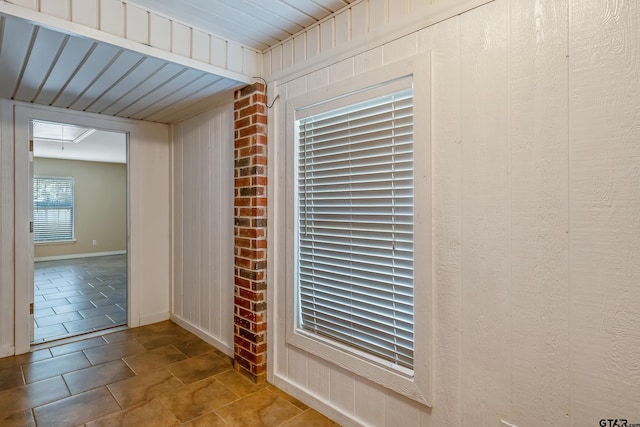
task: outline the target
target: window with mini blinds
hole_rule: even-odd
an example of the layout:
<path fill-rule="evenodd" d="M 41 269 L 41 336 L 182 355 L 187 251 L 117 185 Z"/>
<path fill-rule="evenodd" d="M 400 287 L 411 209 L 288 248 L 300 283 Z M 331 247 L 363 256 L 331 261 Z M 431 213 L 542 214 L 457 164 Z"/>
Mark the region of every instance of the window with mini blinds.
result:
<path fill-rule="evenodd" d="M 312 114 L 295 121 L 295 143 L 297 150 L 296 223 L 296 299 L 298 328 L 311 335 L 330 340 L 383 361 L 387 364 L 412 370 L 414 366 L 414 153 L 413 88 L 410 83 L 399 89 L 375 88 L 370 99 L 366 92 L 355 95 L 356 103 L 342 98 L 339 107 Z"/>
<path fill-rule="evenodd" d="M 35 242 L 70 241 L 74 239 L 74 180 L 70 177 L 34 177 L 33 182 L 33 232 Z"/>

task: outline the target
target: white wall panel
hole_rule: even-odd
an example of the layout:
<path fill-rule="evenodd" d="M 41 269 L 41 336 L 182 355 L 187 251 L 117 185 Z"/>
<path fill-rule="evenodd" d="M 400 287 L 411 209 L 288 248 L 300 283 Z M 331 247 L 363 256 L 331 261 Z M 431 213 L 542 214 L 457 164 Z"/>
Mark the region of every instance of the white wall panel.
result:
<path fill-rule="evenodd" d="M 150 18 L 150 42 L 151 46 L 167 51 L 171 51 L 171 21 L 168 19 L 151 13 Z"/>
<path fill-rule="evenodd" d="M 211 36 L 210 44 L 211 48 L 210 60 L 212 64 L 217 66 L 227 68 L 227 41 L 224 40 L 217 37 Z"/>
<path fill-rule="evenodd" d="M 171 23 L 171 51 L 182 56 L 191 57 L 191 33 L 192 29 L 186 25 L 173 21 Z"/>
<path fill-rule="evenodd" d="M 228 354 L 233 355 L 233 164 L 233 102 L 227 102 L 222 106 L 179 123 L 173 126 L 172 158 L 173 168 L 172 184 L 173 190 L 173 288 L 173 319 Z"/>
<path fill-rule="evenodd" d="M 328 19 L 320 24 L 320 52 L 326 51 L 334 47 L 334 19 Z"/>
<path fill-rule="evenodd" d="M 227 65 L 228 69 L 233 71 L 242 72 L 243 66 L 243 48 L 240 44 L 232 42 L 227 42 Z"/>
<path fill-rule="evenodd" d="M 350 22 L 350 15 L 351 11 L 348 9 L 341 13 L 340 13 L 335 16 L 335 46 L 345 43 L 350 40 L 351 35 Z"/>
<path fill-rule="evenodd" d="M 100 30 L 121 37 L 125 38 L 125 7 L 121 0 L 100 0 L 100 10 L 99 14 L 100 18 Z"/>
<path fill-rule="evenodd" d="M 434 404 L 431 410 L 356 376 L 353 382 L 337 367 L 288 346 L 283 338 L 284 321 L 278 314 L 272 332 L 275 360 L 270 371 L 271 380 L 346 425 L 398 426 L 597 425 L 602 417 L 634 419 L 640 407 L 640 338 L 639 332 L 640 268 L 635 255 L 640 252 L 640 116 L 639 60 L 640 6 L 633 2 L 604 2 L 596 6 L 575 0 L 550 1 L 498 0 L 391 41 L 368 38 L 365 49 L 354 49 L 353 55 L 311 57 L 274 77 L 282 101 L 334 83 L 346 75 L 363 73 L 419 52 L 432 52 L 432 160 L 434 320 Z M 293 222 L 281 216 L 287 166 L 282 163 L 285 120 L 281 109 L 270 114 L 272 183 L 270 187 L 273 236 Z M 273 311 L 282 310 L 284 241 L 274 238 L 269 271 Z M 370 19 L 366 8 L 384 1 L 363 2 L 350 9 L 353 38 Z M 431 6 L 443 8 L 448 2 L 409 1 L 410 16 Z M 332 381 L 337 381 L 347 393 L 337 392 Z"/>
<path fill-rule="evenodd" d="M 150 14 L 148 11 L 131 4 L 127 4 L 126 9 L 126 37 L 131 40 L 146 44 L 150 44 L 149 36 L 150 32 L 150 27 L 149 18 Z"/>
<path fill-rule="evenodd" d="M 510 230 L 509 201 L 509 150 L 507 134 L 507 1 L 498 1 L 460 16 L 460 23 L 461 87 L 462 193 L 464 209 L 462 213 L 462 265 L 465 281 L 463 289 L 463 329 L 465 336 L 462 349 L 464 358 L 462 379 L 463 399 L 463 425 L 477 425 L 480 420 L 497 420 L 509 415 L 511 347 L 510 342 L 510 255 L 509 236 Z"/>
<path fill-rule="evenodd" d="M 206 63 L 210 63 L 210 55 L 211 51 L 210 42 L 210 36 L 206 33 L 200 30 L 194 29 L 192 35 L 192 58 Z"/>
<path fill-rule="evenodd" d="M 98 0 L 86 0 L 82 1 L 71 1 L 71 20 L 76 23 L 95 29 L 97 29 L 99 24 L 99 13 Z"/>
<path fill-rule="evenodd" d="M 71 9 L 70 0 L 40 0 L 40 8 L 41 12 L 64 19 L 69 20 L 71 19 Z"/>
<path fill-rule="evenodd" d="M 569 217 L 568 198 L 567 72 L 567 2 L 555 0 L 535 3 L 525 0 L 511 0 L 510 5 L 511 22 L 510 29 L 509 124 L 511 179 L 511 191 L 512 359 L 512 414 L 509 421 L 517 425 L 568 425 L 570 410 L 570 366 L 568 236 Z"/>
<path fill-rule="evenodd" d="M 569 83 L 569 181 L 570 201 L 569 258 L 570 292 L 572 421 L 577 425 L 592 424 L 606 413 L 616 414 L 609 418 L 627 418 L 629 423 L 636 423 L 640 416 L 640 294 L 640 146 L 640 79 L 640 63 L 638 55 L 640 43 L 640 4 L 636 2 L 584 2 L 571 0 L 570 7 Z"/>

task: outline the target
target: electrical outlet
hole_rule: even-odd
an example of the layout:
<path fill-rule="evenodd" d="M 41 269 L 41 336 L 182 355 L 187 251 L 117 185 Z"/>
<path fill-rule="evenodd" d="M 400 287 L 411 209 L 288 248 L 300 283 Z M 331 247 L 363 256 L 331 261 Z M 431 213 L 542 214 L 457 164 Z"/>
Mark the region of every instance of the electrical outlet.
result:
<path fill-rule="evenodd" d="M 93 246 L 96 246 L 97 244 L 97 240 L 93 240 L 92 243 Z"/>

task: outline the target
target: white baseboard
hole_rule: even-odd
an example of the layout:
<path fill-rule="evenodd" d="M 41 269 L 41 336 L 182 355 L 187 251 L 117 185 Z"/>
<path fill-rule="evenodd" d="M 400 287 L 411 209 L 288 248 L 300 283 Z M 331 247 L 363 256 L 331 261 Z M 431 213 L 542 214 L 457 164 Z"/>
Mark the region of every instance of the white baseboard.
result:
<path fill-rule="evenodd" d="M 170 320 L 177 324 L 183 328 L 191 332 L 209 344 L 215 347 L 224 353 L 228 356 L 232 358 L 234 357 L 234 352 L 233 348 L 225 344 L 212 335 L 204 331 L 195 325 L 189 322 L 174 314 L 171 314 Z"/>
<path fill-rule="evenodd" d="M 170 315 L 169 312 L 163 312 L 161 313 L 156 313 L 148 315 L 142 316 L 140 318 L 140 322 L 138 326 L 142 326 L 163 321 L 168 320 L 170 319 Z"/>
<path fill-rule="evenodd" d="M 96 257 L 115 255 L 122 255 L 127 253 L 126 249 L 121 251 L 117 251 L 99 252 L 78 254 L 64 255 L 57 256 L 39 257 L 34 258 L 34 262 L 45 261 L 50 261 L 83 258 Z"/>
<path fill-rule="evenodd" d="M 320 398 L 314 396 L 301 388 L 295 384 L 285 380 L 275 374 L 274 376 L 272 384 L 304 403 L 310 407 L 326 416 L 344 427 L 366 427 L 363 423 L 337 410 L 329 403 Z"/>
<path fill-rule="evenodd" d="M 15 347 L 11 345 L 3 345 L 5 346 L 0 346 L 0 358 L 11 356 L 15 355 Z"/>

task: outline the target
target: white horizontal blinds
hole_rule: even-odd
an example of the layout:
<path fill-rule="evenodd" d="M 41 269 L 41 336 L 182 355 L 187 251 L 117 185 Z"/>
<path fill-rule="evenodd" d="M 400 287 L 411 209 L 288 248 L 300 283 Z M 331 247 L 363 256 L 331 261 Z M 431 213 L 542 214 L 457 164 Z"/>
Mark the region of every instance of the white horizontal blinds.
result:
<path fill-rule="evenodd" d="M 33 186 L 33 225 L 34 241 L 57 241 L 72 240 L 74 236 L 74 183 L 73 178 L 65 177 L 34 177 Z"/>
<path fill-rule="evenodd" d="M 337 340 L 401 366 L 413 369 L 413 262 L 413 90 L 409 88 L 395 93 L 309 117 L 297 121 L 298 157 L 298 193 L 299 231 L 297 268 L 300 323 L 304 330 Z"/>

